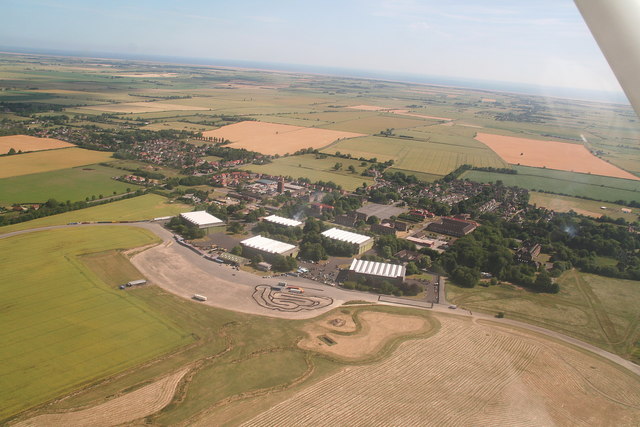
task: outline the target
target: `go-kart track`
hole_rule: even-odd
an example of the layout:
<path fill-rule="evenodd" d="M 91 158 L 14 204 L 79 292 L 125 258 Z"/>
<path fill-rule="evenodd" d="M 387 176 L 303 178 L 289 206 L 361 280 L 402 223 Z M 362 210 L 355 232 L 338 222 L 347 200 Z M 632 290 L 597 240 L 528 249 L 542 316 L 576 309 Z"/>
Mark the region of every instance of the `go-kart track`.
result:
<path fill-rule="evenodd" d="M 263 307 L 284 312 L 297 312 L 302 311 L 315 310 L 329 306 L 333 303 L 333 299 L 328 297 L 314 296 L 306 296 L 298 294 L 293 294 L 285 290 L 276 290 L 270 286 L 264 285 L 260 285 L 255 288 L 253 297 L 257 304 Z"/>

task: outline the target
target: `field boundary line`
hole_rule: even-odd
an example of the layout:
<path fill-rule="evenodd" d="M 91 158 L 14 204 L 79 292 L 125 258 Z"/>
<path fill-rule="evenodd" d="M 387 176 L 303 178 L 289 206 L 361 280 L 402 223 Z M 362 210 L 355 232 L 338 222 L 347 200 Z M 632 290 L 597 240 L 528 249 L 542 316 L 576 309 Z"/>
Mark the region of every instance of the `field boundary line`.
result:
<path fill-rule="evenodd" d="M 378 301 L 385 302 L 394 303 L 398 304 L 430 309 L 433 308 L 433 303 L 419 301 L 402 298 L 387 296 L 383 295 L 379 295 Z"/>

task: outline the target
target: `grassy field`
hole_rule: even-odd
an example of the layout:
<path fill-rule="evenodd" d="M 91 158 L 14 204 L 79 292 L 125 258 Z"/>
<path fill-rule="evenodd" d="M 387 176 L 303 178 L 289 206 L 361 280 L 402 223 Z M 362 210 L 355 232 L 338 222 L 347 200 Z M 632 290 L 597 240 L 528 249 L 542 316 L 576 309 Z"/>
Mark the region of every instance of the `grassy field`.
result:
<path fill-rule="evenodd" d="M 61 149 L 48 151 L 28 153 L 17 155 L 4 157 L 0 157 L 0 178 L 4 178 L 25 175 L 69 168 L 86 165 L 94 164 L 106 161 L 111 158 L 111 153 L 105 152 L 91 151 L 78 148 Z"/>
<path fill-rule="evenodd" d="M 348 190 L 353 190 L 365 183 L 370 184 L 374 182 L 371 178 L 359 175 L 367 168 L 362 166 L 360 161 L 351 159 L 345 159 L 328 156 L 326 159 L 318 159 L 313 155 L 296 156 L 282 157 L 278 159 L 274 159 L 272 163 L 264 165 L 247 165 L 242 168 L 258 173 L 289 176 L 295 178 L 308 178 L 313 182 L 321 180 L 324 181 L 332 181 Z M 337 170 L 332 169 L 336 163 L 342 163 L 342 168 Z M 349 172 L 348 169 L 350 165 L 354 166 L 356 173 Z"/>
<path fill-rule="evenodd" d="M 355 157 L 376 158 L 380 161 L 394 160 L 394 168 L 411 171 L 421 172 L 433 175 L 445 175 L 463 164 L 486 167 L 509 167 L 497 155 L 487 148 L 478 145 L 474 147 L 468 146 L 462 151 L 459 145 L 455 143 L 450 144 L 423 140 L 371 136 L 342 141 L 328 147 L 322 152 L 331 153 L 339 152 L 349 153 Z"/>
<path fill-rule="evenodd" d="M 192 341 L 192 337 L 184 332 L 167 317 L 126 292 L 109 288 L 78 260 L 78 254 L 138 246 L 157 241 L 148 231 L 134 228 L 97 228 L 90 231 L 77 229 L 55 230 L 11 237 L 3 241 L 0 251 L 0 276 L 2 300 L 5 307 L 0 314 L 1 331 L 0 372 L 4 385 L 0 390 L 0 419 L 52 398 L 150 359 Z"/>
<path fill-rule="evenodd" d="M 561 332 L 636 361 L 640 361 L 640 308 L 637 303 L 640 298 L 640 282 L 609 278 L 582 273 L 572 270 L 564 273 L 558 280 L 561 290 L 557 295 L 537 294 L 505 285 L 467 289 L 448 283 L 446 288 L 448 301 L 470 310 L 492 313 L 504 312 L 505 316 Z"/>
<path fill-rule="evenodd" d="M 21 230 L 46 226 L 67 224 L 71 222 L 96 221 L 117 221 L 146 220 L 164 216 L 175 215 L 193 210 L 193 206 L 177 203 L 168 203 L 166 198 L 155 194 L 149 194 L 97 206 L 42 218 L 16 224 L 0 227 L 0 234 Z"/>
<path fill-rule="evenodd" d="M 604 177 L 593 175 L 526 167 L 522 166 L 514 166 L 519 174 L 511 175 L 480 171 L 469 171 L 464 173 L 461 178 L 481 182 L 495 182 L 500 180 L 507 186 L 518 186 L 531 190 L 538 190 L 580 197 L 586 197 L 610 202 L 640 200 L 640 183 L 630 180 Z"/>
<path fill-rule="evenodd" d="M 611 203 L 595 201 L 532 191 L 530 194 L 530 203 L 540 207 L 544 207 L 559 212 L 567 212 L 571 210 L 577 213 L 589 216 L 598 217 L 605 215 L 615 219 L 622 218 L 629 222 L 637 221 L 640 211 L 636 208 L 628 208 L 624 206 Z M 620 209 L 631 209 L 632 213 L 625 213 Z M 606 210 L 601 208 L 606 206 Z"/>
<path fill-rule="evenodd" d="M 114 193 L 119 194 L 125 193 L 128 188 L 135 190 L 138 186 L 114 180 L 112 177 L 123 175 L 124 171 L 97 165 L 86 166 L 12 177 L 0 179 L 0 204 L 5 204 L 33 202 L 44 202 L 51 198 L 61 201 L 79 201 L 94 195 L 98 198 L 101 193 L 106 197 Z"/>

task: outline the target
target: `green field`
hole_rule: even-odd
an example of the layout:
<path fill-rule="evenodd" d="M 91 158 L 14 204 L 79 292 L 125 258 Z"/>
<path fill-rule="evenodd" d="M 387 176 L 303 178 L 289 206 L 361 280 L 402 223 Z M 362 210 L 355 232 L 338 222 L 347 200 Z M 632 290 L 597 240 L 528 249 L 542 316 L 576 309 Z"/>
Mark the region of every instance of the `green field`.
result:
<path fill-rule="evenodd" d="M 242 168 L 253 172 L 274 175 L 290 176 L 294 178 L 309 178 L 312 182 L 321 181 L 332 181 L 347 190 L 353 190 L 365 183 L 370 184 L 374 182 L 371 178 L 359 175 L 367 168 L 361 166 L 361 161 L 350 159 L 345 159 L 329 156 L 323 159 L 317 159 L 315 155 L 309 154 L 310 155 L 291 156 L 274 159 L 272 163 L 264 165 L 251 165 L 243 166 Z M 332 169 L 336 163 L 342 163 L 342 168 L 339 170 Z M 355 167 L 356 173 L 352 173 L 347 170 L 351 164 Z"/>
<path fill-rule="evenodd" d="M 158 240 L 146 230 L 130 227 L 97 227 L 89 232 L 84 229 L 70 229 L 36 232 L 3 239 L 0 248 L 0 290 L 4 307 L 0 313 L 0 323 L 4 326 L 0 335 L 0 375 L 3 385 L 0 389 L 0 419 L 53 398 L 61 394 L 141 363 L 192 341 L 192 337 L 174 324 L 170 319 L 131 294 L 107 286 L 78 259 L 79 254 L 145 245 Z"/>
<path fill-rule="evenodd" d="M 593 175 L 520 166 L 514 166 L 519 173 L 515 175 L 478 171 L 467 171 L 460 178 L 481 182 L 494 182 L 501 180 L 506 186 L 517 186 L 531 190 L 539 190 L 572 196 L 583 197 L 612 202 L 623 200 L 628 202 L 633 200 L 640 201 L 640 181 L 637 181 Z"/>
<path fill-rule="evenodd" d="M 107 152 L 91 151 L 78 148 L 66 148 L 64 149 L 52 150 L 28 153 L 12 156 L 0 157 L 0 178 L 4 178 L 38 173 L 69 168 L 86 165 L 94 164 L 106 161 L 111 158 L 111 153 Z"/>
<path fill-rule="evenodd" d="M 447 301 L 467 309 L 495 314 L 503 311 L 506 317 L 537 325 L 569 335 L 625 357 L 640 362 L 640 306 L 636 303 L 640 298 L 640 282 L 585 274 L 572 270 L 564 273 L 558 280 L 561 291 L 557 294 L 538 294 L 506 285 L 499 285 L 487 287 L 477 286 L 471 289 L 462 288 L 448 282 L 446 287 Z"/>
<path fill-rule="evenodd" d="M 169 203 L 165 197 L 154 194 L 145 195 L 88 208 L 64 213 L 6 226 L 0 228 L 0 234 L 21 230 L 46 226 L 67 224 L 71 222 L 96 221 L 120 221 L 147 220 L 159 217 L 173 215 L 183 212 L 193 211 L 193 206 L 177 203 Z"/>
<path fill-rule="evenodd" d="M 323 152 L 330 153 L 340 152 L 349 153 L 355 157 L 376 158 L 380 161 L 394 160 L 394 168 L 411 171 L 421 172 L 433 175 L 445 175 L 452 171 L 462 164 L 468 164 L 484 167 L 509 167 L 497 155 L 487 148 L 479 145 L 474 146 L 466 146 L 463 151 L 458 143 L 446 143 L 423 140 L 370 136 L 341 141 L 324 149 Z"/>
<path fill-rule="evenodd" d="M 51 198 L 61 201 L 78 201 L 83 200 L 87 197 L 103 195 L 107 197 L 114 193 L 119 194 L 125 193 L 128 188 L 135 191 L 139 186 L 114 180 L 112 177 L 123 175 L 124 171 L 97 165 L 77 167 L 72 168 L 0 179 L 0 204 L 8 205 L 15 203 L 44 202 Z"/>
<path fill-rule="evenodd" d="M 637 208 L 627 208 L 624 206 L 611 203 L 583 199 L 572 197 L 531 191 L 530 194 L 530 204 L 551 209 L 557 212 L 568 212 L 572 210 L 577 213 L 597 217 L 605 215 L 615 219 L 622 218 L 629 222 L 637 221 L 640 210 Z M 622 212 L 622 209 L 631 209 L 632 213 L 628 213 Z"/>

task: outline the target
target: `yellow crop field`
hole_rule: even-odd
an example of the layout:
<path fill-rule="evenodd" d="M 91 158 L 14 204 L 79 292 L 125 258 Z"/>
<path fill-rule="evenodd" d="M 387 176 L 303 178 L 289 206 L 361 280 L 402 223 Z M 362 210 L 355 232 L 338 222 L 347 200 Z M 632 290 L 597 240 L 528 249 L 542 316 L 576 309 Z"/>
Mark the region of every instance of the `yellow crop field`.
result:
<path fill-rule="evenodd" d="M 9 152 L 12 147 L 16 151 L 28 152 L 63 148 L 74 147 L 75 145 L 61 140 L 50 138 L 41 138 L 25 135 L 13 135 L 9 136 L 0 137 L 0 154 L 5 154 Z"/>
<path fill-rule="evenodd" d="M 56 170 L 104 162 L 111 158 L 111 153 L 107 152 L 92 151 L 79 148 L 66 148 L 68 149 L 36 152 L 4 157 L 0 157 L 0 178 L 5 178 Z"/>

